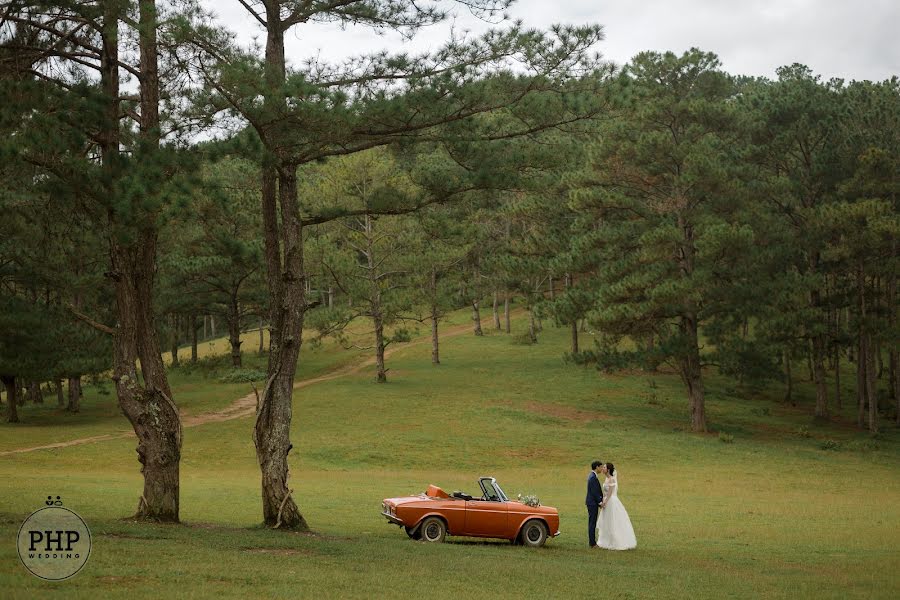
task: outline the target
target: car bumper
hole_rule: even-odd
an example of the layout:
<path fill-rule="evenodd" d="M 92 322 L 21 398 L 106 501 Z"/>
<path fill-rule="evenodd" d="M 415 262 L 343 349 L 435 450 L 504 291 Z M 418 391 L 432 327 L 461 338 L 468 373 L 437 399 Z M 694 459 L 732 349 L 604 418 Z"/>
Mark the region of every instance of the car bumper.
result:
<path fill-rule="evenodd" d="M 552 534 L 552 537 L 558 537 L 561 533 L 561 531 L 557 531 L 556 533 Z"/>
<path fill-rule="evenodd" d="M 404 525 L 403 521 L 394 515 L 387 512 L 380 513 L 389 521 L 394 524 L 401 526 Z"/>

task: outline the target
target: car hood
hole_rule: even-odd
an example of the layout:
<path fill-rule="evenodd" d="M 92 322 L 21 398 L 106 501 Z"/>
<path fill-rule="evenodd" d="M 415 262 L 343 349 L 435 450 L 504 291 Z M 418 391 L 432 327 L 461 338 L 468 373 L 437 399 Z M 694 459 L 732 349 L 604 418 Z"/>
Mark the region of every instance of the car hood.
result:
<path fill-rule="evenodd" d="M 423 493 L 418 495 L 383 499 L 384 504 L 389 504 L 395 506 L 417 502 L 425 502 L 444 501 L 448 499 L 445 499 L 429 497 Z"/>
<path fill-rule="evenodd" d="M 557 508 L 550 506 L 541 505 L 536 507 L 529 506 L 516 500 L 511 500 L 508 504 L 510 512 L 534 514 L 558 514 Z"/>

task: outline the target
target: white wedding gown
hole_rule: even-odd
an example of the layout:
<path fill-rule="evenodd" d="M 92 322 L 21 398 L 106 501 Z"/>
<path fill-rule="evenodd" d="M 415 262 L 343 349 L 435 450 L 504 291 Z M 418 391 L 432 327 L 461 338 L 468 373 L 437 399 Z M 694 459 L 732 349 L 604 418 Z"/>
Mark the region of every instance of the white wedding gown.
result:
<path fill-rule="evenodd" d="M 600 512 L 597 525 L 597 538 L 599 547 L 612 550 L 627 550 L 636 548 L 637 544 L 635 534 L 627 512 L 624 506 L 617 496 L 617 477 L 608 477 L 602 485 L 606 506 Z"/>

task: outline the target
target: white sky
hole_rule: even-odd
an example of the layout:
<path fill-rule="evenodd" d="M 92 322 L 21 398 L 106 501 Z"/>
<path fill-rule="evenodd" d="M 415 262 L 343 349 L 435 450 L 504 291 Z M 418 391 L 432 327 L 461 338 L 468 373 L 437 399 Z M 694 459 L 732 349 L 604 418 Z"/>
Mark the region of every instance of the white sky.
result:
<path fill-rule="evenodd" d="M 680 53 L 693 46 L 717 53 L 729 73 L 774 77 L 776 67 L 800 61 L 825 78 L 884 80 L 900 73 L 900 0 L 558 0 L 518 0 L 507 13 L 533 27 L 546 27 L 552 23 L 575 24 L 599 23 L 605 27 L 606 39 L 598 48 L 607 59 L 622 65 L 640 50 L 670 50 Z M 287 34 L 286 49 L 289 61 L 299 62 L 302 58 L 320 53 L 322 59 L 337 60 L 377 50 L 416 52 L 439 46 L 449 32 L 449 23 L 424 30 L 410 43 L 393 34 L 378 35 L 361 27 L 342 31 L 335 25 L 300 25 Z M 204 0 L 204 4 L 220 16 L 220 22 L 235 33 L 239 42 L 250 43 L 262 30 L 236 0 Z M 488 27 L 459 7 L 456 28 L 480 32 Z"/>

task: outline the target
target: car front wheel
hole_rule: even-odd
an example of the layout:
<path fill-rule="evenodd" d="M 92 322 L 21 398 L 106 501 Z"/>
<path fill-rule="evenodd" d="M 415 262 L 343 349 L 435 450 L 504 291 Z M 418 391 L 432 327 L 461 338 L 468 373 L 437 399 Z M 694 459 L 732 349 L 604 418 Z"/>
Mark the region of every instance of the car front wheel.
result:
<path fill-rule="evenodd" d="M 542 521 L 536 520 L 529 520 L 523 527 L 520 536 L 521 541 L 525 546 L 534 547 L 542 547 L 548 538 L 548 531 L 546 526 Z"/>
<path fill-rule="evenodd" d="M 446 525 L 443 520 L 437 517 L 429 517 L 423 521 L 419 529 L 422 541 L 438 543 L 445 541 L 447 530 Z"/>

